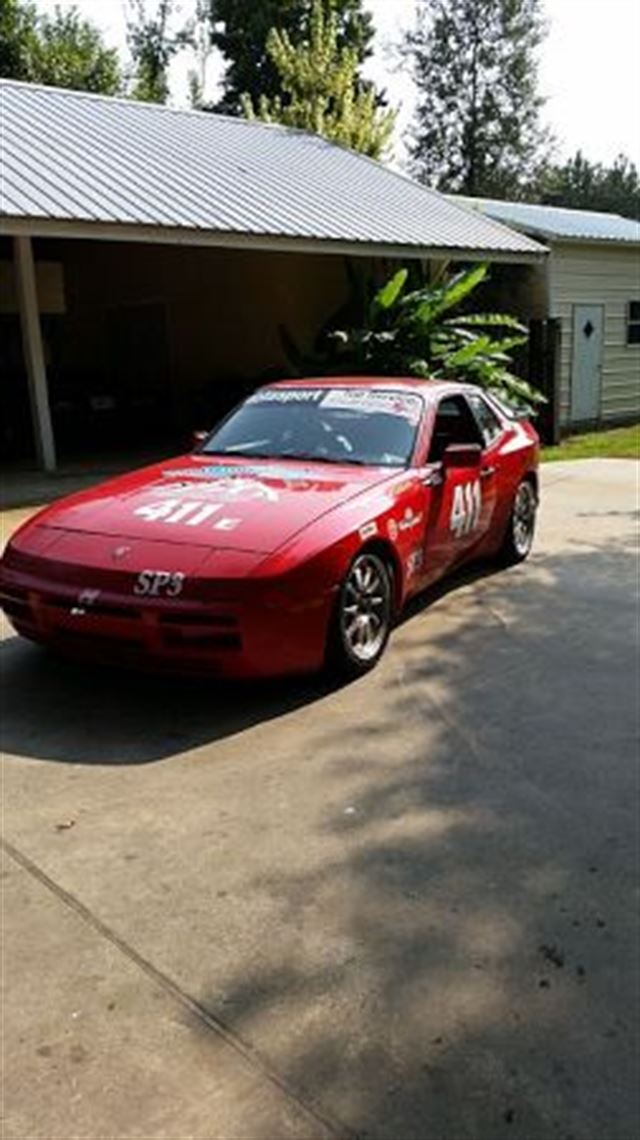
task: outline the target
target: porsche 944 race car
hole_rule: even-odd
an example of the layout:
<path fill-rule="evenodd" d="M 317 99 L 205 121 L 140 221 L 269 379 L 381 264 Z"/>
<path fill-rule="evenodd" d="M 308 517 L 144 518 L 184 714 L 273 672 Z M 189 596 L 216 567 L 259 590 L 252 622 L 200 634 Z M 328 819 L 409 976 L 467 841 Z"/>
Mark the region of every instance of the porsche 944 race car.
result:
<path fill-rule="evenodd" d="M 347 675 L 365 672 L 381 658 L 394 622 L 408 599 L 468 559 L 499 555 L 506 564 L 524 560 L 532 545 L 538 496 L 538 436 L 531 425 L 488 394 L 464 384 L 359 377 L 281 381 L 256 390 L 191 453 L 139 470 L 70 496 L 40 511 L 14 534 L 0 563 L 0 602 L 18 634 L 86 659 L 240 677 L 314 671 L 326 665 Z"/>

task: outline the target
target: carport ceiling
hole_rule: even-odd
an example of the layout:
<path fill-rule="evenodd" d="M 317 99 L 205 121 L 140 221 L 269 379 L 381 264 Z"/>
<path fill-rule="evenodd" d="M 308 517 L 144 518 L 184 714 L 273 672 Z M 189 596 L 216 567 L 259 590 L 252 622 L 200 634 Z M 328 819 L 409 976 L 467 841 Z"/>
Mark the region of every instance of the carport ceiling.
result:
<path fill-rule="evenodd" d="M 410 258 L 455 258 L 526 262 L 544 257 L 544 247 L 522 234 L 449 200 L 383 165 L 312 134 L 245 120 L 2 80 L 0 98 L 2 184 L 0 190 L 2 231 L 11 234 L 76 237 L 341 253 Z"/>

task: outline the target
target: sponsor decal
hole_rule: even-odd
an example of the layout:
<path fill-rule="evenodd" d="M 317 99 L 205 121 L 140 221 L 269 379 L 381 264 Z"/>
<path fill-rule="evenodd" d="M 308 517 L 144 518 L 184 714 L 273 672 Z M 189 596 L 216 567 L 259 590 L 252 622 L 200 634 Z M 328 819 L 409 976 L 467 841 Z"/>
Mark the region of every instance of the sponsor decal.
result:
<path fill-rule="evenodd" d="M 162 570 L 143 570 L 138 575 L 133 587 L 133 593 L 139 596 L 154 596 L 176 597 L 182 592 L 186 575 L 181 572 L 174 572 Z"/>
<path fill-rule="evenodd" d="M 423 563 L 423 552 L 421 548 L 416 548 L 409 556 L 406 563 L 407 576 L 410 578 L 414 576 L 421 568 Z"/>
<path fill-rule="evenodd" d="M 167 485 L 167 490 L 172 494 L 187 492 L 198 495 L 219 498 L 226 502 L 260 500 L 275 502 L 279 500 L 278 491 L 252 476 L 222 477 L 205 476 L 203 480 L 195 479 L 189 482 L 179 481 L 173 484 Z M 174 473 L 164 472 L 165 477 Z M 185 471 L 176 474 L 184 476 Z"/>
<path fill-rule="evenodd" d="M 415 513 L 411 507 L 407 507 L 403 515 L 400 519 L 390 518 L 387 524 L 387 533 L 392 541 L 396 541 L 400 532 L 405 532 L 413 529 L 421 523 L 423 518 L 422 513 Z"/>
<path fill-rule="evenodd" d="M 416 513 L 409 507 L 407 507 L 402 518 L 398 522 L 399 531 L 405 531 L 413 529 L 415 526 L 419 525 L 423 517 L 421 513 Z"/>
<path fill-rule="evenodd" d="M 222 504 L 203 503 L 202 500 L 182 501 L 175 498 L 159 501 L 141 506 L 135 509 L 133 513 L 148 522 L 160 522 L 168 524 L 182 523 L 187 526 L 196 527 L 210 520 L 222 510 Z M 241 523 L 241 518 L 226 517 L 216 518 L 212 525 L 213 529 L 226 531 L 234 529 Z"/>
<path fill-rule="evenodd" d="M 100 589 L 95 589 L 85 588 L 79 592 L 76 603 L 70 609 L 71 616 L 84 616 L 89 608 L 96 603 L 101 593 Z"/>
<path fill-rule="evenodd" d="M 413 477 L 412 479 L 406 479 L 402 482 L 394 486 L 392 490 L 392 494 L 396 498 L 400 497 L 414 488 L 416 481 Z"/>
<path fill-rule="evenodd" d="M 99 589 L 84 589 L 79 593 L 78 600 L 78 604 L 88 606 L 95 604 L 99 597 L 101 592 Z"/>
<path fill-rule="evenodd" d="M 359 533 L 360 537 L 363 541 L 377 534 L 378 530 L 377 524 L 374 520 L 359 528 Z"/>
<path fill-rule="evenodd" d="M 454 486 L 450 518 L 450 529 L 458 539 L 472 532 L 478 525 L 482 507 L 481 486 L 478 479 L 474 481 Z"/>
<path fill-rule="evenodd" d="M 180 469 L 168 469 L 162 472 L 164 478 L 170 479 L 174 478 L 183 479 L 187 477 L 195 481 L 199 479 L 214 480 L 234 478 L 269 479 L 294 482 L 304 481 L 314 474 L 308 467 L 302 468 L 292 468 L 264 465 L 259 466 L 247 465 L 214 464 Z"/>

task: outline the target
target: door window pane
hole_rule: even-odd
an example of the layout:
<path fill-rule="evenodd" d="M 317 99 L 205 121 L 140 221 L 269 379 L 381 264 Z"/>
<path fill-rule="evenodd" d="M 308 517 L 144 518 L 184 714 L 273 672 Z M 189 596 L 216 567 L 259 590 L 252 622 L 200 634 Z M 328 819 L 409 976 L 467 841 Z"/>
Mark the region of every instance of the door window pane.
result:
<path fill-rule="evenodd" d="M 470 410 L 468 403 L 463 396 L 453 396 L 444 398 L 440 401 L 435 419 L 428 458 L 429 462 L 441 462 L 445 449 L 451 444 L 478 444 L 482 445 L 483 441 L 476 421 Z"/>

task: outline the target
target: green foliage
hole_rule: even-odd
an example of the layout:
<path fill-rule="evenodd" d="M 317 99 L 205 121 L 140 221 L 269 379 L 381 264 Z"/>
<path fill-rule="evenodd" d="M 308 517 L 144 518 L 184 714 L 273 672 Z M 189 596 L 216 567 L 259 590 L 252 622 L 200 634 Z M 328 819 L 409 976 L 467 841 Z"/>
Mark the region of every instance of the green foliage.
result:
<path fill-rule="evenodd" d="M 0 0 L 0 77 L 110 95 L 121 91 L 122 80 L 117 51 L 105 47 L 100 31 L 90 22 L 81 18 L 75 8 L 63 11 L 58 6 L 52 16 L 38 13 L 34 4 L 26 3 L 21 0 Z"/>
<path fill-rule="evenodd" d="M 262 93 L 256 105 L 247 92 L 242 99 L 243 111 L 248 118 L 281 123 L 318 134 L 375 158 L 383 156 L 393 129 L 395 113 L 377 108 L 374 88 L 361 82 L 358 75 L 358 55 L 355 47 L 339 46 L 337 17 L 330 4 L 325 10 L 325 0 L 313 0 L 308 34 L 294 41 L 288 32 L 272 28 L 267 37 L 267 52 L 280 78 L 281 91 L 271 97 Z"/>
<path fill-rule="evenodd" d="M 534 188 L 535 199 L 546 204 L 574 208 L 616 213 L 629 218 L 640 220 L 640 179 L 637 167 L 629 158 L 622 154 L 618 156 L 610 167 L 591 162 L 579 151 L 562 165 L 547 165 L 541 173 Z"/>
<path fill-rule="evenodd" d="M 348 373 L 446 379 L 468 382 L 492 391 L 510 404 L 530 408 L 545 398 L 512 371 L 511 353 L 528 342 L 527 329 L 512 315 L 500 313 L 460 313 L 452 316 L 452 311 L 467 302 L 473 292 L 488 276 L 488 265 L 482 264 L 460 272 L 433 285 L 418 284 L 417 288 L 409 288 L 410 275 L 407 269 L 400 269 L 372 296 L 364 299 L 356 319 L 344 327 L 331 327 L 324 331 L 312 360 L 296 358 L 290 342 L 287 347 L 298 372 Z M 491 331 L 497 329 L 503 334 L 495 337 Z"/>
<path fill-rule="evenodd" d="M 220 51 L 227 62 L 223 83 L 223 97 L 214 110 L 235 115 L 241 114 L 241 97 L 247 93 L 256 106 L 262 94 L 270 99 L 281 93 L 280 75 L 266 49 L 267 36 L 272 28 L 285 32 L 295 41 L 303 28 L 309 25 L 312 0 L 208 0 L 212 32 L 211 44 Z M 362 0 L 333 0 L 332 6 L 337 20 L 338 46 L 355 49 L 359 64 L 370 54 L 373 35 L 372 17 L 362 8 Z"/>
<path fill-rule="evenodd" d="M 421 180 L 441 190 L 490 197 L 521 197 L 532 178 L 547 147 L 547 138 L 539 123 L 543 101 L 537 93 L 537 50 L 546 33 L 541 14 L 541 0 L 419 0 L 417 27 L 405 35 L 401 51 L 411 61 L 419 93 L 411 153 L 414 173 Z"/>
<path fill-rule="evenodd" d="M 183 47 L 193 44 L 193 26 L 187 25 L 176 30 L 172 29 L 172 18 L 176 10 L 174 0 L 154 0 L 155 6 L 152 15 L 147 11 L 147 0 L 129 0 L 129 9 L 127 25 L 127 39 L 134 66 L 134 74 L 130 94 L 136 100 L 159 103 L 166 103 L 169 94 L 168 71 L 172 59 Z"/>

